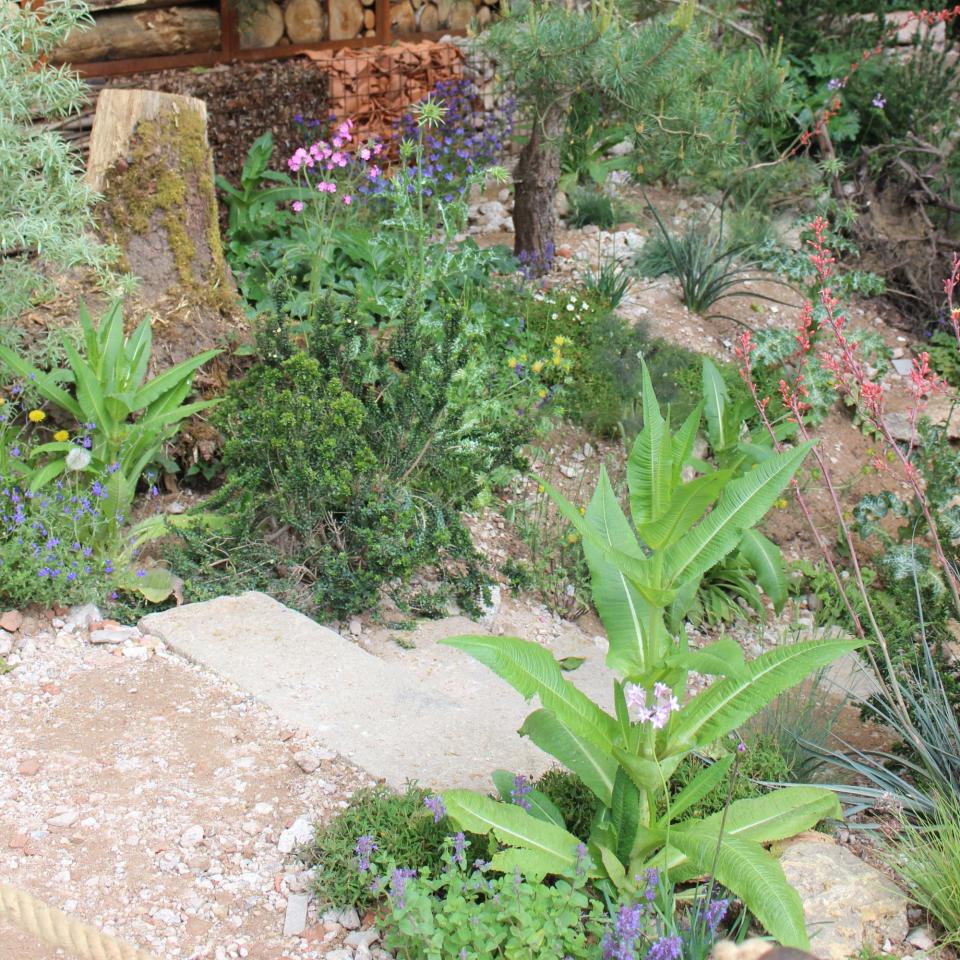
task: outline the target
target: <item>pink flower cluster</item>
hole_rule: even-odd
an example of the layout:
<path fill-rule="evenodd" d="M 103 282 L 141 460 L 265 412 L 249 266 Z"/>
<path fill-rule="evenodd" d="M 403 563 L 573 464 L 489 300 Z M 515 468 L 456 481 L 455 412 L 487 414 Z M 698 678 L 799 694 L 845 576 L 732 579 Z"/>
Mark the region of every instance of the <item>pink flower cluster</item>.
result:
<path fill-rule="evenodd" d="M 371 142 L 355 149 L 352 156 L 348 146 L 354 139 L 352 132 L 354 123 L 350 118 L 339 124 L 334 135 L 329 142 L 322 140 L 307 147 L 299 147 L 288 160 L 287 165 L 291 172 L 307 176 L 311 172 L 319 172 L 322 178 L 316 184 L 317 192 L 333 194 L 340 192 L 342 201 L 345 205 L 352 205 L 354 195 L 340 191 L 334 176 L 341 172 L 350 173 L 352 167 L 367 166 L 363 173 L 364 178 L 375 181 L 381 176 L 381 169 L 370 161 L 381 154 L 384 148 L 381 142 Z M 294 212 L 301 212 L 305 205 L 297 200 L 293 205 Z"/>
<path fill-rule="evenodd" d="M 649 722 L 654 729 L 661 729 L 666 726 L 671 713 L 679 710 L 680 706 L 677 698 L 666 684 L 656 683 L 653 689 L 654 703 L 648 706 L 648 695 L 646 689 L 636 684 L 627 684 L 624 689 L 628 709 L 634 710 L 638 722 L 643 723 Z"/>

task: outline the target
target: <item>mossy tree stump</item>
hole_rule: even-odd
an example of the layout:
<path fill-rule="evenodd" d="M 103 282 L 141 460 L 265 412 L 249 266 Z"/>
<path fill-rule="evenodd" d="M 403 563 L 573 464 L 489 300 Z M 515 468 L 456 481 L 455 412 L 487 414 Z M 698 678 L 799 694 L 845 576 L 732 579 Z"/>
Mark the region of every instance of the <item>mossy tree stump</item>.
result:
<path fill-rule="evenodd" d="M 212 154 L 207 137 L 206 103 L 196 98 L 144 90 L 106 89 L 100 94 L 91 137 L 86 179 L 103 195 L 99 218 L 104 234 L 123 252 L 123 268 L 140 279 L 137 297 L 162 323 L 174 320 L 181 326 L 186 352 L 195 352 L 235 328 L 239 312 L 236 295 L 224 256 L 219 229 Z"/>

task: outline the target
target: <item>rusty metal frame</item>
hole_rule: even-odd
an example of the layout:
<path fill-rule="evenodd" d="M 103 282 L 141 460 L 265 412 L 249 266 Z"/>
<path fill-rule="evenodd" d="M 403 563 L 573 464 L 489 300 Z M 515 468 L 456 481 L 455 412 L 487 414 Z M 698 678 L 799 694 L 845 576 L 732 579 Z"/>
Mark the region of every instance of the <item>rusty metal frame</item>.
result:
<path fill-rule="evenodd" d="M 466 35 L 464 30 L 444 30 L 395 35 L 392 30 L 390 14 L 390 0 L 375 0 L 374 6 L 376 35 L 298 45 L 291 44 L 266 48 L 240 49 L 236 13 L 231 0 L 219 0 L 221 31 L 221 42 L 218 50 L 76 64 L 73 68 L 84 78 L 108 77 L 191 67 L 208 67 L 223 63 L 240 62 L 253 62 L 286 58 L 317 50 L 356 49 L 380 45 L 388 45 L 395 41 L 416 42 L 423 40 L 436 40 L 443 36 Z"/>

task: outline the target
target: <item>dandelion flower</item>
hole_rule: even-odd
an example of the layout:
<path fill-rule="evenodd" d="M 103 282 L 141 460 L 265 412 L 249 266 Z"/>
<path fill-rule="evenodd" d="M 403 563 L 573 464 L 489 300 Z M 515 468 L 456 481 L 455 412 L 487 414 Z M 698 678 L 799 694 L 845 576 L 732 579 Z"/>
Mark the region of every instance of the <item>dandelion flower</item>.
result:
<path fill-rule="evenodd" d="M 544 365 L 542 361 L 538 360 L 533 363 L 531 368 L 534 373 L 540 373 L 542 370 Z"/>
<path fill-rule="evenodd" d="M 75 447 L 67 454 L 66 461 L 66 465 L 68 469 L 75 471 L 83 471 L 90 463 L 92 458 L 90 452 L 81 447 Z"/>
<path fill-rule="evenodd" d="M 64 442 L 69 439 L 69 435 L 68 431 L 64 430 L 60 430 L 53 434 L 53 439 L 58 442 Z"/>
<path fill-rule="evenodd" d="M 40 423 L 46 419 L 46 415 L 44 411 L 37 409 L 29 411 L 28 416 L 28 420 L 33 423 Z"/>

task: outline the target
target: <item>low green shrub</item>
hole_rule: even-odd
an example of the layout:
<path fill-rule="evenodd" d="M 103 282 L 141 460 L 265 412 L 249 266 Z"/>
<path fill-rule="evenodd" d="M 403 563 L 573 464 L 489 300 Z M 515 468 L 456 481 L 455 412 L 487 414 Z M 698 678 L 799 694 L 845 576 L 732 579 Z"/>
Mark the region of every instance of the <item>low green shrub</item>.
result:
<path fill-rule="evenodd" d="M 598 954 L 597 942 L 603 930 L 604 912 L 600 902 L 588 896 L 586 869 L 571 878 L 557 878 L 550 884 L 522 879 L 519 869 L 515 874 L 487 875 L 487 865 L 468 866 L 476 861 L 469 841 L 460 833 L 446 844 L 444 868 L 396 869 L 377 878 L 388 899 L 389 908 L 382 922 L 385 946 L 407 960 L 432 960 L 437 957 L 470 960 L 497 958 L 504 960 L 534 956 L 548 960 L 594 957 Z"/>
<path fill-rule="evenodd" d="M 260 364 L 230 389 L 215 420 L 225 437 L 224 458 L 227 480 L 203 509 L 221 518 L 212 529 L 202 524 L 184 533 L 168 556 L 184 580 L 185 594 L 197 600 L 225 589 L 260 589 L 312 615 L 340 617 L 377 604 L 380 587 L 394 580 L 406 581 L 417 568 L 432 564 L 443 581 L 446 562 L 455 580 L 449 592 L 468 608 L 478 600 L 485 582 L 479 559 L 453 506 L 392 480 L 385 470 L 385 456 L 371 447 L 365 406 L 313 358 L 298 352 L 275 366 Z"/>
<path fill-rule="evenodd" d="M 371 876 L 358 870 L 357 843 L 361 836 L 371 837 L 379 850 L 378 856 L 399 864 L 417 864 L 437 869 L 441 867 L 445 841 L 449 831 L 444 821 L 437 822 L 423 803 L 430 794 L 414 785 L 398 793 L 384 786 L 361 789 L 353 795 L 347 808 L 326 825 L 318 825 L 313 843 L 306 852 L 307 864 L 315 867 L 314 889 L 320 901 L 340 907 L 354 906 L 361 910 L 378 904 L 381 895 L 370 890 Z"/>
<path fill-rule="evenodd" d="M 584 842 L 588 841 L 592 823 L 598 807 L 598 802 L 596 797 L 577 775 L 560 767 L 555 767 L 544 773 L 535 783 L 535 787 L 549 798 L 560 812 L 569 832 Z"/>

